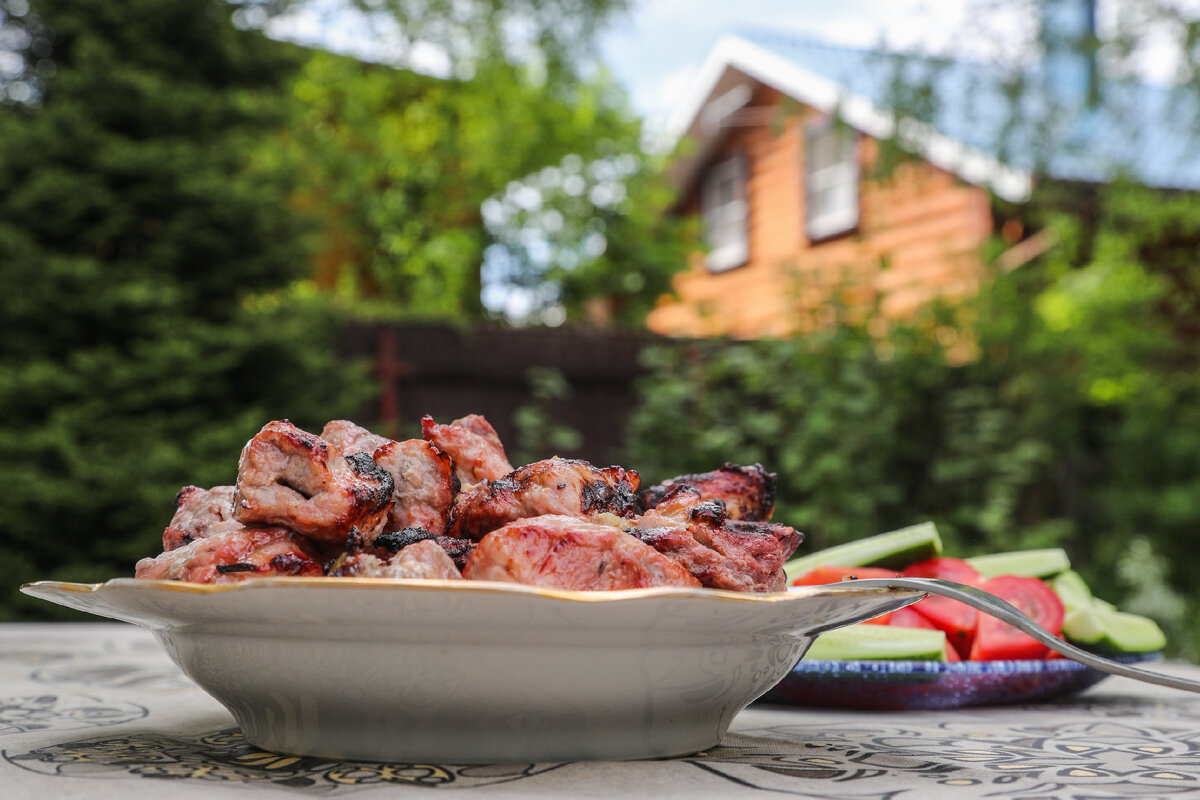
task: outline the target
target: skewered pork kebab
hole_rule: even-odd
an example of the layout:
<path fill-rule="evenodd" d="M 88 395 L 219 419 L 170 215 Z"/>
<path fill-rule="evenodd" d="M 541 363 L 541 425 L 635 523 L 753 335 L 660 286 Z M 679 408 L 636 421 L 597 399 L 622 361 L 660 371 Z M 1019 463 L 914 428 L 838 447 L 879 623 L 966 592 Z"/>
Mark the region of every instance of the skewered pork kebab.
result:
<path fill-rule="evenodd" d="M 266 576 L 320 576 L 494 580 L 573 590 L 607 590 L 659 586 L 697 586 L 747 592 L 781 591 L 785 586 L 783 564 L 801 542 L 801 533 L 772 521 L 776 476 L 759 466 L 726 465 L 712 472 L 679 476 L 641 490 L 639 473 L 616 466 L 598 468 L 585 461 L 553 457 L 513 469 L 498 434 L 483 416 L 473 414 L 444 425 L 423 417 L 421 439 L 392 441 L 346 420 L 331 420 L 317 436 L 282 420 L 270 422 L 242 448 L 235 486 L 185 487 L 177 494 L 175 514 L 163 533 L 163 553 L 137 563 L 135 577 L 219 584 Z"/>

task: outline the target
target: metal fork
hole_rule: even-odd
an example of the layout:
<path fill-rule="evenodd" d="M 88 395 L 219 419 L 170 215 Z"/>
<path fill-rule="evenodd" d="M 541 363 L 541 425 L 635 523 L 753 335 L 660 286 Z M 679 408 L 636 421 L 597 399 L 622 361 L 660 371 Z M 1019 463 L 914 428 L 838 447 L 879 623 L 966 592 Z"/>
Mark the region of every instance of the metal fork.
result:
<path fill-rule="evenodd" d="M 896 577 L 898 578 L 858 579 L 832 584 L 830 588 L 841 586 L 855 590 L 874 588 L 916 590 L 957 600 L 1010 624 L 1063 656 L 1104 672 L 1185 691 L 1200 693 L 1200 682 L 1154 672 L 1114 661 L 1076 647 L 1051 634 L 1009 603 L 980 589 L 940 579 Z"/>

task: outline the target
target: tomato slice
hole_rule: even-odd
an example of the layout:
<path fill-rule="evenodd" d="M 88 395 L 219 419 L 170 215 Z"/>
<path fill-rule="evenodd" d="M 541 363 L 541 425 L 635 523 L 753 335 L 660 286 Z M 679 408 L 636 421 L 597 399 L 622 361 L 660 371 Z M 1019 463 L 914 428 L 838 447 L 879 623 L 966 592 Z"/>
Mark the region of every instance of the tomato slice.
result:
<path fill-rule="evenodd" d="M 898 575 L 897 571 L 875 567 L 848 567 L 828 565 L 816 568 L 798 577 L 791 584 L 795 586 L 821 585 L 841 582 L 848 579 L 865 578 L 892 578 Z M 889 625 L 891 618 L 891 612 L 865 621 L 866 624 Z"/>
<path fill-rule="evenodd" d="M 875 567 L 849 567 L 829 565 L 816 568 L 796 578 L 791 584 L 795 586 L 821 585 L 841 582 L 848 579 L 864 578 L 889 578 L 896 577 L 899 573 L 893 570 Z M 865 621 L 866 624 L 889 625 L 892 616 L 891 612 Z"/>
<path fill-rule="evenodd" d="M 936 626 L 910 605 L 897 610 L 888 615 L 891 619 L 889 625 L 899 627 L 920 628 L 937 630 Z M 961 657 L 947 639 L 945 647 L 946 662 L 961 662 Z"/>
<path fill-rule="evenodd" d="M 978 615 L 975 609 L 961 602 L 938 596 L 931 596 L 909 607 L 926 617 L 935 627 L 945 632 L 948 641 L 962 658 L 967 658 L 973 642 Z M 936 578 L 974 586 L 980 585 L 983 581 L 982 576 L 966 562 L 957 558 L 941 557 L 916 563 L 904 570 L 901 576 Z"/>
<path fill-rule="evenodd" d="M 1056 593 L 1040 579 L 1014 576 L 998 576 L 985 581 L 980 588 L 1010 603 L 1035 622 L 1055 636 L 1061 633 L 1065 608 Z M 980 615 L 975 637 L 970 653 L 970 660 L 1021 660 L 1046 658 L 1049 648 L 1009 624 L 987 615 Z"/>
<path fill-rule="evenodd" d="M 920 577 L 937 578 L 975 586 L 982 582 L 983 578 L 978 571 L 967 562 L 961 559 L 949 557 L 938 557 L 913 564 L 904 570 L 902 575 L 906 577 Z"/>
<path fill-rule="evenodd" d="M 889 624 L 893 626 L 902 627 L 934 629 L 938 628 L 922 614 L 916 610 L 911 606 L 907 606 L 890 613 L 891 620 Z"/>
<path fill-rule="evenodd" d="M 840 582 L 847 579 L 858 578 L 893 578 L 898 576 L 898 571 L 875 567 L 850 567 L 829 565 L 818 567 L 796 578 L 791 584 L 797 586 L 820 585 Z"/>

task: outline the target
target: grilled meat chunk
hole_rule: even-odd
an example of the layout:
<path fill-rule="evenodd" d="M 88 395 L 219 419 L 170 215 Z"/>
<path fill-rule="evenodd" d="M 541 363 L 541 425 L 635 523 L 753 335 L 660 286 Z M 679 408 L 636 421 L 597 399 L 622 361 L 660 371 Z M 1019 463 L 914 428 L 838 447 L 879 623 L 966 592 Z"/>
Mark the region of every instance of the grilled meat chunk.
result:
<path fill-rule="evenodd" d="M 482 415 L 471 414 L 446 425 L 438 424 L 428 415 L 422 418 L 422 429 L 423 437 L 451 457 L 457 477 L 464 489 L 468 489 L 483 481 L 500 479 L 514 469 L 508 460 L 498 434 Z"/>
<path fill-rule="evenodd" d="M 335 545 L 344 542 L 352 528 L 373 533 L 383 524 L 391 504 L 394 485 L 392 476 L 363 451 L 344 456 L 340 449 L 319 437 L 301 430 L 285 420 L 270 422 L 244 446 L 239 463 L 234 505 L 235 518 L 244 524 L 278 524 L 322 542 Z"/>
<path fill-rule="evenodd" d="M 320 438 L 336 446 L 344 455 L 359 452 L 373 453 L 393 440 L 380 436 L 348 420 L 331 420 L 325 425 L 320 434 Z"/>
<path fill-rule="evenodd" d="M 137 562 L 137 577 L 223 583 L 263 575 L 313 575 L 490 579 L 572 589 L 612 589 L 659 585 L 704 586 L 728 590 L 762 592 L 784 589 L 783 561 L 797 548 L 801 535 L 788 526 L 770 523 L 777 477 L 757 464 L 747 467 L 726 464 L 713 472 L 678 476 L 638 493 L 640 475 L 617 466 L 598 468 L 584 461 L 553 458 L 512 469 L 495 429 L 480 415 L 469 415 L 444 426 L 424 416 L 421 439 L 392 441 L 347 420 L 331 420 L 317 437 L 281 420 L 269 423 L 243 447 L 235 486 L 183 487 L 176 499 L 176 512 L 163 534 L 163 554 Z"/>
<path fill-rule="evenodd" d="M 157 579 L 205 583 L 232 583 L 255 577 L 282 576 L 322 576 L 323 568 L 312 545 L 303 538 L 280 526 L 246 527 L 213 534 L 157 556 L 140 560 L 135 567 L 135 578 Z"/>
<path fill-rule="evenodd" d="M 640 516 L 625 530 L 678 563 L 707 587 L 746 592 L 782 591 L 787 586 L 783 564 L 799 545 L 802 535 L 788 526 L 773 523 L 729 519 L 724 504 L 717 500 L 706 500 L 691 486 L 682 483 L 662 497 L 657 507 Z"/>
<path fill-rule="evenodd" d="M 234 519 L 233 499 L 235 488 L 231 486 L 217 486 L 207 490 L 194 486 L 184 486 L 176 495 L 176 512 L 163 534 L 163 551 L 172 551 L 195 540 L 223 532 L 243 528 L 242 524 Z"/>
<path fill-rule="evenodd" d="M 344 453 L 366 452 L 392 476 L 394 482 L 393 501 L 384 530 L 399 530 L 410 527 L 421 527 L 436 535 L 442 535 L 446 529 L 450 507 L 459 488 L 450 457 L 423 439 L 396 441 L 375 434 L 349 420 L 334 420 L 326 423 L 320 437 L 335 445 Z"/>
<path fill-rule="evenodd" d="M 681 475 L 645 489 L 640 496 L 642 507 L 648 510 L 656 507 L 672 490 L 681 485 L 689 485 L 696 489 L 704 500 L 720 500 L 725 503 L 730 520 L 769 521 L 774 509 L 777 475 L 766 471 L 761 465 L 743 466 L 727 463 L 719 469 L 705 473 Z"/>
<path fill-rule="evenodd" d="M 654 549 L 612 526 L 561 515 L 546 515 L 512 522 L 484 536 L 467 562 L 463 575 L 468 579 L 510 582 L 568 590 L 612 590 L 662 586 L 698 586 L 699 582 L 680 566 Z"/>
<path fill-rule="evenodd" d="M 585 461 L 551 458 L 521 467 L 499 479 L 490 480 L 459 496 L 452 511 L 451 536 L 478 540 L 489 532 L 514 520 L 550 514 L 585 517 L 608 513 L 631 518 L 637 511 L 635 492 L 640 482 L 638 473 L 614 466 L 597 468 Z"/>
<path fill-rule="evenodd" d="M 460 571 L 477 545 L 473 540 L 457 538 L 441 535 L 436 535 L 423 528 L 416 527 L 383 533 L 376 537 L 373 543 L 376 553 L 396 553 L 414 543 L 426 540 L 433 541 L 448 554 Z"/>
<path fill-rule="evenodd" d="M 436 536 L 444 535 L 448 524 L 450 511 L 458 486 L 451 457 L 421 438 L 401 441 L 389 441 L 374 452 L 375 462 L 392 476 L 395 486 L 392 503 L 384 530 L 397 531 L 409 528 L 421 528 Z"/>
<path fill-rule="evenodd" d="M 359 553 L 349 556 L 337 572 L 338 576 L 411 579 L 412 578 L 454 580 L 463 578 L 460 571 L 446 551 L 432 539 L 425 539 L 406 546 L 386 560 L 369 553 Z"/>

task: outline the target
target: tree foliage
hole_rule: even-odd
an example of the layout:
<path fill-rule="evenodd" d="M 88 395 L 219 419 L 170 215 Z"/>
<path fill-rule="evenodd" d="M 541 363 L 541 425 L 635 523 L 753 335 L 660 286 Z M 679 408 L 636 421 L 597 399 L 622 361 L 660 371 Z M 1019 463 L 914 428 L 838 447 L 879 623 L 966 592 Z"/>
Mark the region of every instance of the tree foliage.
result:
<path fill-rule="evenodd" d="M 1194 280 L 1200 206 L 1195 197 L 1114 183 L 1092 200 L 1099 216 L 1093 237 L 1057 205 L 1045 210 L 1044 223 L 1061 242 L 1041 260 L 993 279 L 973 301 L 891 326 L 884 335 L 871 334 L 855 315 L 807 337 L 749 342 L 707 341 L 662 346 L 649 353 L 627 459 L 656 480 L 678 473 L 710 469 L 724 461 L 761 462 L 780 475 L 777 517 L 807 532 L 807 551 L 929 519 L 935 520 L 954 553 L 967 554 L 1064 545 L 1101 594 L 1158 618 L 1169 627 L 1174 651 L 1193 659 L 1200 655 L 1200 639 L 1190 622 L 1200 605 L 1200 567 L 1191 544 L 1200 516 L 1200 358 L 1192 328 L 1195 294 L 1179 289 Z"/>
<path fill-rule="evenodd" d="M 641 126 L 626 111 L 623 95 L 601 76 L 588 82 L 549 77 L 536 68 L 499 59 L 476 60 L 470 80 L 432 77 L 315 51 L 293 84 L 293 113 L 286 136 L 264 143 L 259 157 L 297 177 L 296 203 L 321 228 L 316 286 L 339 297 L 358 314 L 469 319 L 487 314 L 480 297 L 486 271 L 495 308 L 503 308 L 505 292 L 525 291 L 525 316 L 560 303 L 578 315 L 592 297 L 633 297 L 620 305 L 622 321 L 639 323 L 652 300 L 669 288 L 669 277 L 684 265 L 683 225 L 660 214 L 669 197 L 653 177 L 658 165 L 635 155 Z"/>
<path fill-rule="evenodd" d="M 100 579 L 131 573 L 136 558 L 154 554 L 180 485 L 230 483 L 241 444 L 268 419 L 290 416 L 299 424 L 317 425 L 361 398 L 362 378 L 333 360 L 329 314 L 284 303 L 277 291 L 306 267 L 296 219 L 284 201 L 288 190 L 276 174 L 250 160 L 254 148 L 284 122 L 281 88 L 297 68 L 299 53 L 231 25 L 228 6 L 211 0 L 147 1 L 64 0 L 4 1 L 2 22 L 24 66 L 15 80 L 36 81 L 37 93 L 0 107 L 0 274 L 7 290 L 0 297 L 0 481 L 5 485 L 0 527 L 4 603 L 17 602 L 16 585 L 37 578 Z"/>

